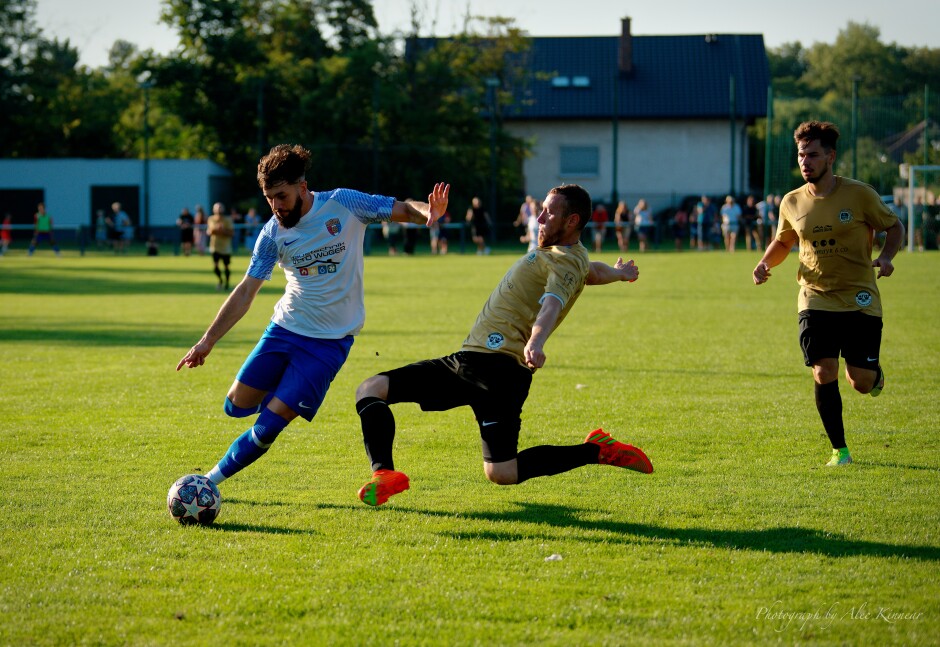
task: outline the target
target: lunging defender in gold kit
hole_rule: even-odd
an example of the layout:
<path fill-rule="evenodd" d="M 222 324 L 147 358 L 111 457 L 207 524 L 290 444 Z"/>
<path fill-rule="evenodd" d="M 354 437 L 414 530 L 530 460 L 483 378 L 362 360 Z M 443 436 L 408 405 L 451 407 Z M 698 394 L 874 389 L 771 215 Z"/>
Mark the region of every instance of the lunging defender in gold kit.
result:
<path fill-rule="evenodd" d="M 894 269 L 892 262 L 903 240 L 904 228 L 896 216 L 883 202 L 873 188 L 863 183 L 833 174 L 839 130 L 833 123 L 811 121 L 800 124 L 794 133 L 801 173 L 807 184 L 785 195 L 781 203 L 777 234 L 753 272 L 753 281 L 758 285 L 765 283 L 771 275 L 770 270 L 784 261 L 794 244 L 799 244 L 799 338 L 806 365 L 813 368 L 816 406 L 833 449 L 827 466 L 842 466 L 853 462 L 846 444 L 838 380 L 840 352 L 845 361 L 847 380 L 856 391 L 878 397 L 884 387 L 885 377 L 879 358 L 882 328 L 882 307 L 874 267 L 878 278 L 892 276 Z M 873 234 L 886 231 L 885 241 L 878 258 L 871 260 Z"/>
<path fill-rule="evenodd" d="M 536 446 L 517 452 L 522 407 L 527 397 L 534 371 L 545 365 L 544 343 L 568 313 L 585 286 L 637 279 L 638 271 L 632 260 L 625 264 L 621 257 L 613 267 L 590 260 L 579 238 L 592 213 L 590 195 L 578 185 L 565 185 L 550 190 L 539 217 L 538 247 L 515 263 L 490 295 L 460 351 L 447 357 L 419 362 L 374 376 L 361 383 L 356 395 L 366 451 L 373 467 L 373 478 L 360 489 L 359 496 L 365 504 L 376 506 L 409 487 L 409 477 L 395 469 L 391 455 L 396 423 L 388 405 L 403 402 L 417 402 L 424 411 L 441 411 L 469 405 L 476 416 L 482 440 L 485 476 L 499 485 L 517 484 L 531 478 L 556 474 L 589 464 L 605 463 L 649 474 L 654 468 L 642 450 L 615 440 L 600 429 L 590 432 L 583 443 L 569 446 Z"/>

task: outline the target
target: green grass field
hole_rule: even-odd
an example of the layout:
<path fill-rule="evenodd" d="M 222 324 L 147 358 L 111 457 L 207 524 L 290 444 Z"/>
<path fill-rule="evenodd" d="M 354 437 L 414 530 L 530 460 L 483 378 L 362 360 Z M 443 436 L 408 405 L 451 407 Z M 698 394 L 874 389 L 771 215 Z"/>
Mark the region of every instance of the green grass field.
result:
<path fill-rule="evenodd" d="M 21 254 L 0 258 L 0 376 L 2 380 L 0 587 L 0 645 L 70 645 L 339 644 L 344 645 L 937 644 L 940 619 L 940 254 L 899 254 L 895 277 L 880 281 L 887 314 L 882 354 L 889 381 L 881 398 L 858 395 L 841 379 L 847 437 L 857 464 L 837 470 L 822 468 L 830 450 L 814 407 L 812 379 L 797 347 L 795 256 L 775 270 L 771 283 L 755 288 L 749 277 L 758 253 L 637 254 L 640 281 L 588 289 L 547 346 L 548 365 L 536 374 L 523 418 L 522 445 L 576 443 L 597 426 L 645 449 L 657 469 L 651 476 L 596 465 L 507 488 L 493 485 L 483 477 L 478 432 L 470 410 L 423 414 L 413 405 L 397 405 L 396 466 L 410 475 L 413 487 L 376 510 L 360 504 L 355 493 L 369 475 L 354 407 L 354 387 L 374 372 L 457 350 L 481 305 L 515 256 L 371 257 L 366 260 L 367 324 L 313 424 L 293 422 L 261 461 L 222 485 L 223 512 L 213 527 L 180 527 L 165 512 L 165 493 L 177 476 L 208 470 L 249 422 L 227 418 L 221 409 L 225 393 L 284 289 L 282 273 L 263 289 L 248 316 L 217 346 L 205 367 L 176 373 L 175 364 L 203 331 L 221 304 L 207 258 L 52 255 L 44 249 L 31 259 Z M 233 265 L 240 275 L 248 261 L 240 256 Z"/>

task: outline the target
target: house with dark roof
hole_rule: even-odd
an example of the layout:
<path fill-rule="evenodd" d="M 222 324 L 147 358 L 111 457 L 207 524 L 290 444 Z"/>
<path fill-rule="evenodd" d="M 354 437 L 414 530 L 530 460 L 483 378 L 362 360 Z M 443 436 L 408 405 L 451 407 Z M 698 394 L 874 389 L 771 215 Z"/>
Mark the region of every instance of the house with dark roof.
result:
<path fill-rule="evenodd" d="M 531 37 L 531 48 L 523 58 L 528 82 L 515 90 L 515 100 L 501 115 L 507 130 L 530 143 L 531 155 L 524 163 L 525 192 L 541 196 L 552 186 L 573 181 L 588 189 L 596 201 L 626 200 L 631 209 L 639 198 L 645 198 L 655 210 L 676 205 L 685 195 L 739 193 L 750 191 L 747 127 L 766 114 L 770 72 L 762 34 L 711 34 L 668 36 L 633 36 L 629 17 L 622 20 L 620 36 L 566 37 Z"/>

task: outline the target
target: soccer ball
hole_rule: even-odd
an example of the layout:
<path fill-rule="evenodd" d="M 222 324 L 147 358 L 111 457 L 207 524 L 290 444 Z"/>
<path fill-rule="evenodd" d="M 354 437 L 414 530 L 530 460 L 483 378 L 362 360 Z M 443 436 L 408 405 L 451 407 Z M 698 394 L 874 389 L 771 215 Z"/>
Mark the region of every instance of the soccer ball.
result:
<path fill-rule="evenodd" d="M 196 524 L 209 525 L 215 520 L 219 513 L 221 505 L 221 496 L 216 484 L 203 475 L 191 474 L 179 478 L 171 487 L 168 493 L 167 502 L 169 514 L 181 524 L 187 525 Z"/>

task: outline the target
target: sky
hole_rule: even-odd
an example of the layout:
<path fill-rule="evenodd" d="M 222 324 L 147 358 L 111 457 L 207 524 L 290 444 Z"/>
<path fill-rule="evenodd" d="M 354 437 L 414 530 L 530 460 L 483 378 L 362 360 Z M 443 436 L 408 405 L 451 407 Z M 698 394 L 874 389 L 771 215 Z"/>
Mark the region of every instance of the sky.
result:
<path fill-rule="evenodd" d="M 871 24 L 880 30 L 882 42 L 909 47 L 940 48 L 940 9 L 936 0 L 833 0 L 802 5 L 790 2 L 765 2 L 761 0 L 665 0 L 640 2 L 635 6 L 610 0 L 372 0 L 381 33 L 410 30 L 412 6 L 417 7 L 422 17 L 421 35 L 446 36 L 460 30 L 466 14 L 510 17 L 531 36 L 611 36 L 619 34 L 621 17 L 630 16 L 633 35 L 671 35 L 717 33 L 763 34 L 767 48 L 799 40 L 805 47 L 817 42 L 832 43 L 850 21 Z M 37 0 L 36 22 L 47 37 L 66 39 L 79 50 L 81 63 L 90 67 L 106 66 L 109 48 L 118 39 L 129 41 L 142 50 L 151 48 L 162 55 L 171 52 L 178 42 L 174 32 L 159 22 L 162 0 Z"/>

